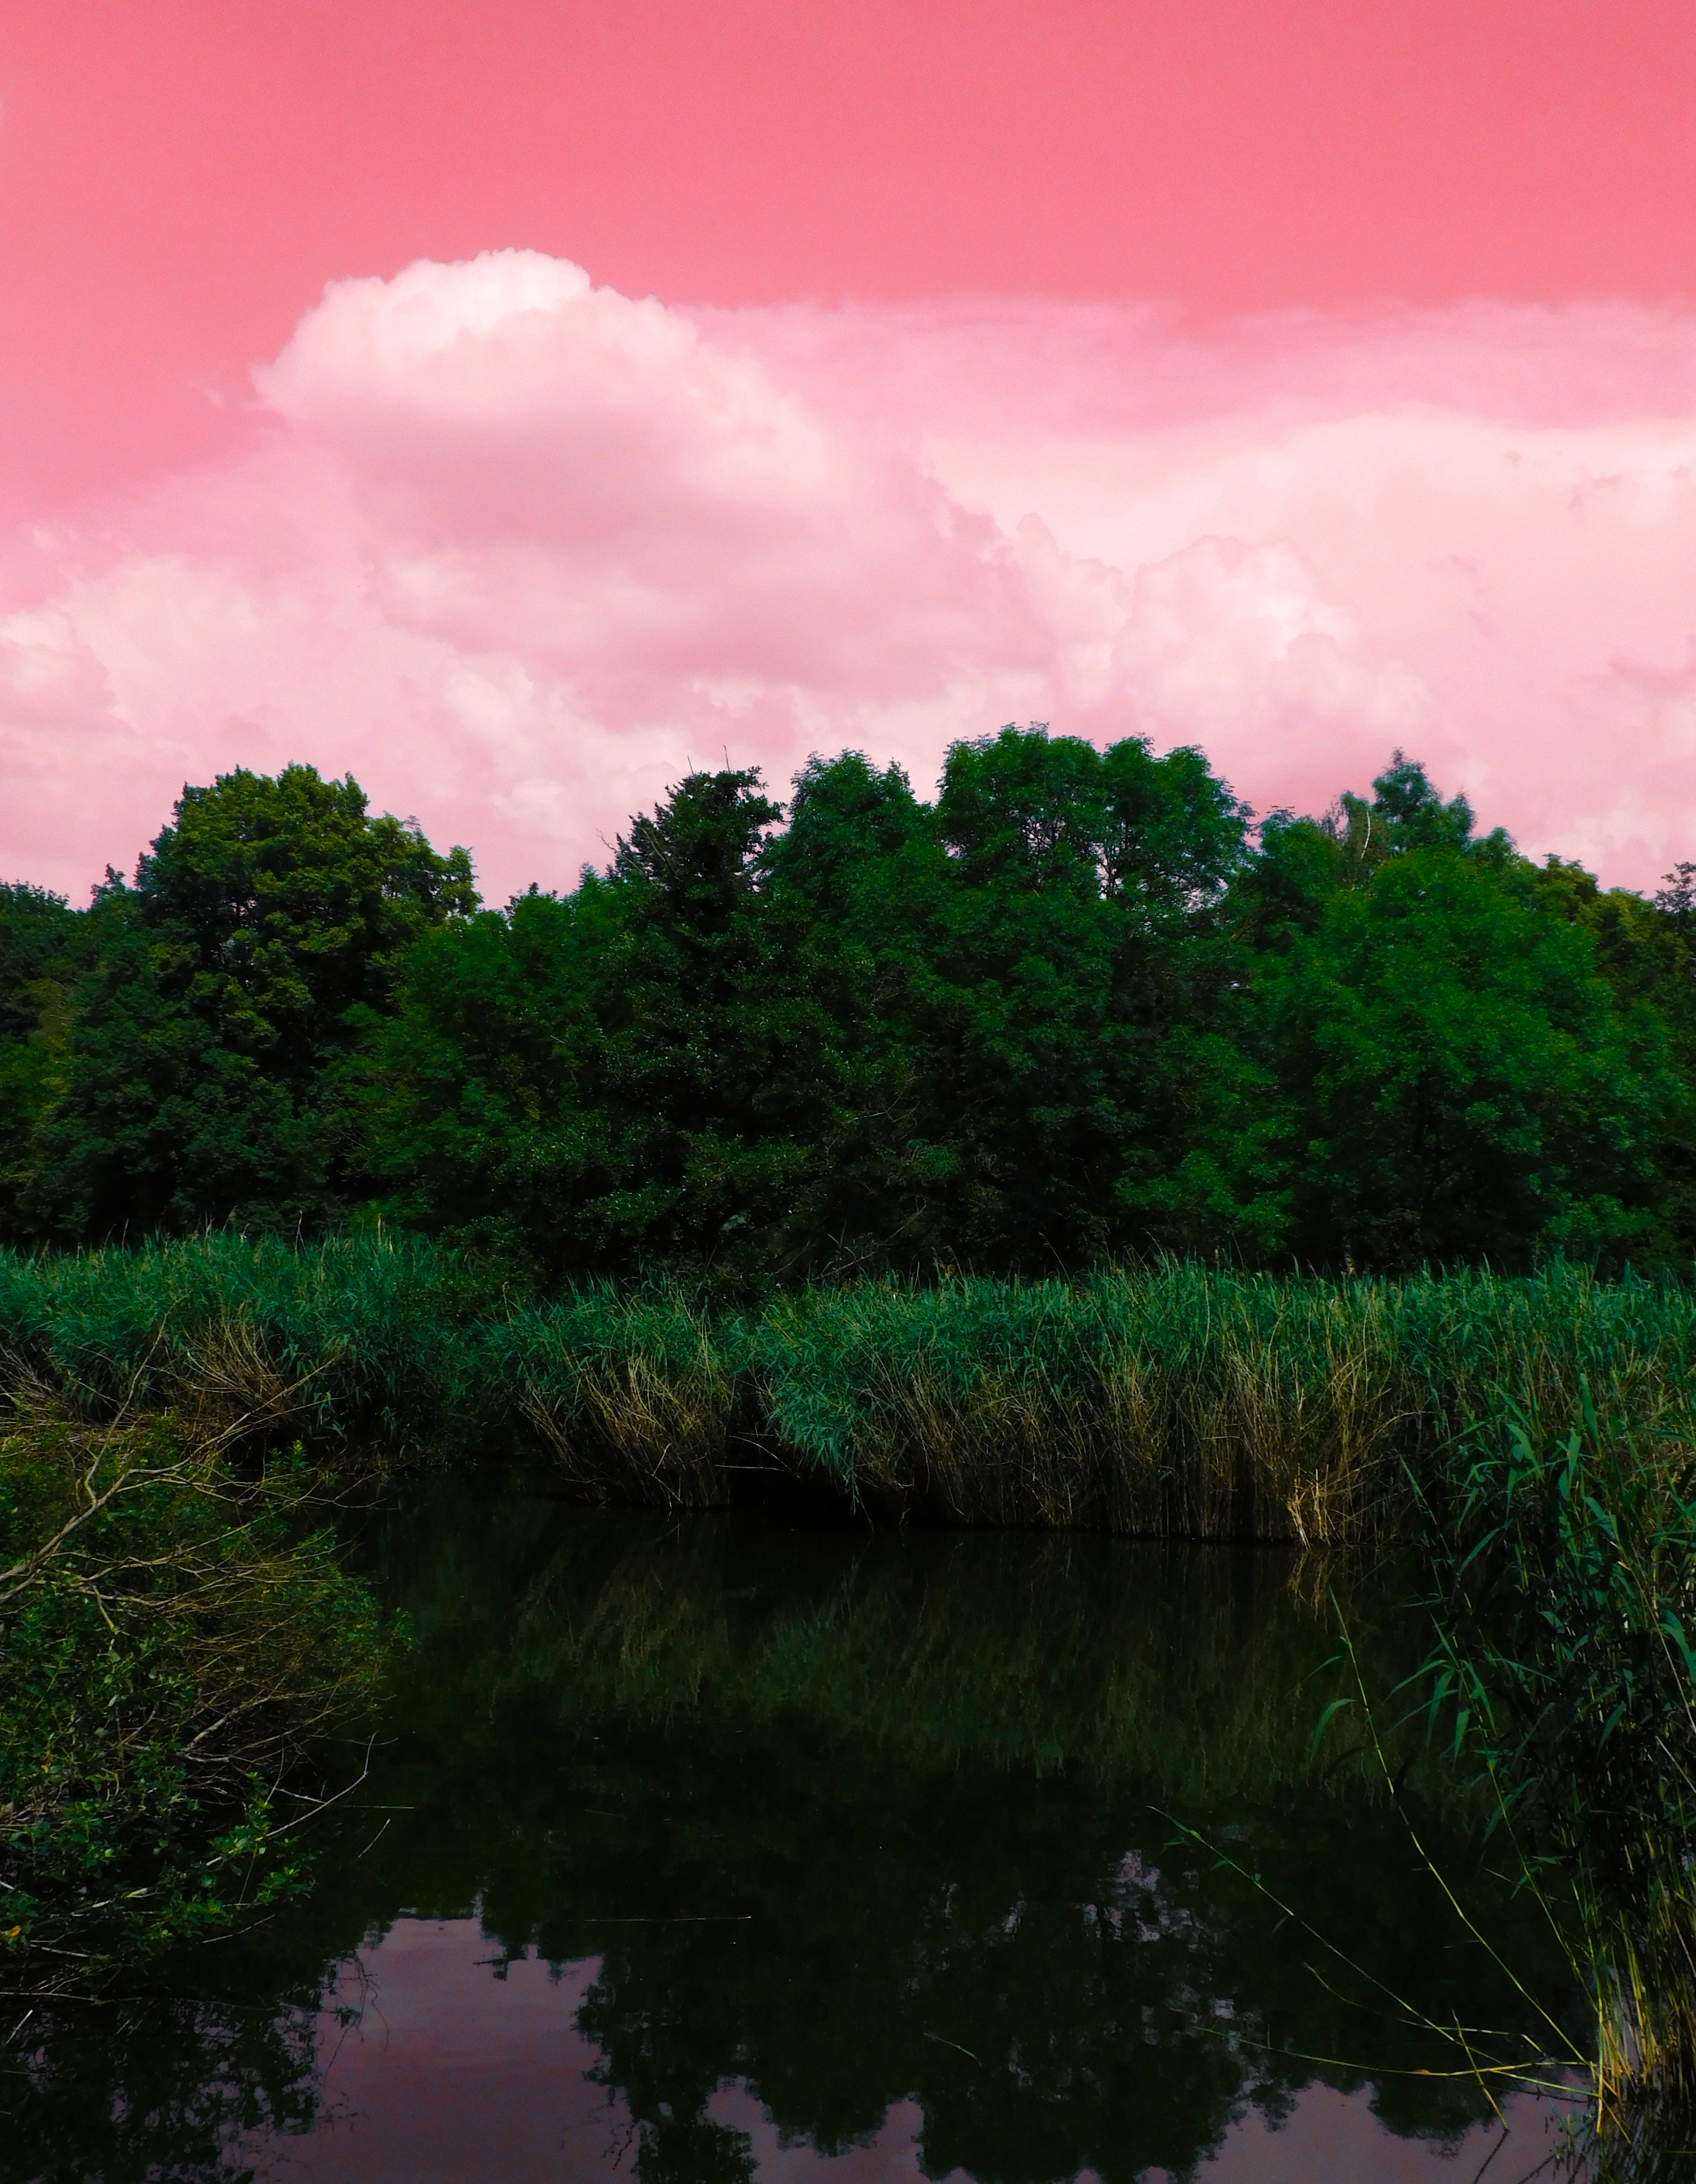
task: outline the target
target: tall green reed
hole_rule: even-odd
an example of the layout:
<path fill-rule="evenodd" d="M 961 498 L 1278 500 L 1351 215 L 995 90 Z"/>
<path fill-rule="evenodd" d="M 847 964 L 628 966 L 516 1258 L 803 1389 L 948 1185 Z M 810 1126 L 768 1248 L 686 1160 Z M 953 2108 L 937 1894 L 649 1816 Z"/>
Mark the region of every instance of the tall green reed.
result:
<path fill-rule="evenodd" d="M 1394 1451 L 1384 1291 L 1237 1279 L 1176 1263 L 1152 1275 L 1105 1275 L 1077 1284 L 958 1280 L 928 1289 L 891 1283 L 806 1294 L 774 1306 L 755 1333 L 755 1365 L 773 1437 L 854 1492 L 965 1522 L 1096 1525 L 1120 1532 L 1317 1540 L 1354 1538 L 1371 1523 L 1377 1487 Z"/>
<path fill-rule="evenodd" d="M 1588 1387 L 1581 1384 L 1575 1424 L 1563 1433 L 1542 1430 L 1519 1405 L 1455 1440 L 1444 1467 L 1416 1484 L 1413 1499 L 1435 1585 L 1436 1649 L 1426 1671 L 1428 1713 L 1488 1785 L 1496 1820 L 1564 1930 L 1593 2008 L 1596 2089 L 1604 2126 L 1631 2135 L 1653 2109 L 1662 2142 L 1668 2116 L 1696 2116 L 1696 1423 L 1657 1409 L 1653 1427 L 1634 1430 L 1599 1411 Z"/>
<path fill-rule="evenodd" d="M 776 1470 L 854 1505 L 956 1522 L 1087 1526 L 1130 1533 L 1341 1543 L 1404 1529 L 1408 1478 L 1473 1421 L 1514 1401 L 1536 1432 L 1556 1431 L 1588 1386 L 1609 1416 L 1649 1432 L 1688 1409 L 1696 1369 L 1696 1295 L 1682 1284 L 1606 1283 L 1560 1265 L 1526 1279 L 1479 1273 L 1337 1283 L 1235 1274 L 1181 1262 L 1063 1281 L 862 1282 L 780 1295 L 759 1312 L 726 1312 L 675 1286 L 590 1287 L 551 1300 L 509 1296 L 471 1262 L 412 1240 L 364 1236 L 302 1249 L 214 1235 L 189 1243 L 54 1258 L 0 1254 L 0 1371 L 30 1371 L 92 1413 L 128 1396 L 179 1408 L 209 1390 L 221 1402 L 280 1382 L 304 1389 L 317 1439 L 381 1444 L 398 1453 L 539 1443 L 579 1490 L 603 1497 L 702 1507 L 725 1501 L 740 1474 Z"/>
<path fill-rule="evenodd" d="M 1682 1287 L 1604 1283 L 1565 1267 L 1518 1280 L 1483 1274 L 1339 1283 L 1242 1276 L 1175 1262 L 1148 1272 L 1104 1273 L 1074 1284 L 954 1280 L 928 1288 L 887 1283 L 806 1292 L 770 1307 L 754 1330 L 753 1364 L 773 1440 L 851 1492 L 965 1521 L 1095 1524 L 1121 1531 L 1343 1542 L 1400 1526 L 1407 1470 L 1510 1393 L 1544 1424 L 1570 1415 L 1582 1384 L 1605 1387 L 1621 1414 L 1647 1426 L 1687 1404 L 1696 1362 L 1696 1301 Z"/>
<path fill-rule="evenodd" d="M 208 1401 L 264 1412 L 280 1384 L 297 1391 L 290 1418 L 325 1441 L 359 1440 L 403 1454 L 442 1442 L 487 1406 L 476 1390 L 476 1334 L 498 1302 L 493 1286 L 467 1262 L 414 1240 L 378 1235 L 292 1248 L 276 1241 L 214 1234 L 178 1243 L 58 1256 L 0 1253 L 0 1377 L 29 1376 L 94 1418 L 119 1406 L 192 1410 Z"/>
<path fill-rule="evenodd" d="M 595 1284 L 551 1306 L 520 1307 L 484 1330 L 479 1352 L 480 1384 L 491 1394 L 502 1389 L 571 1482 L 597 1496 L 650 1505 L 717 1506 L 728 1501 L 733 1436 L 738 1423 L 750 1424 L 746 1325 L 733 1316 L 709 1321 L 681 1291 L 664 1288 L 623 1294 L 610 1284 Z"/>

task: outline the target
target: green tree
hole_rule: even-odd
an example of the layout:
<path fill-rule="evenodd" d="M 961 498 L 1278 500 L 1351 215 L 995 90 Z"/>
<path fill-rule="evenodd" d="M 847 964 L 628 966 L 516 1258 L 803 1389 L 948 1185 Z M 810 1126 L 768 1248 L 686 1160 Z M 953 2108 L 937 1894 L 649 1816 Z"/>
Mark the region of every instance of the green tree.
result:
<path fill-rule="evenodd" d="M 353 780 L 324 780 L 309 766 L 291 766 L 274 779 L 241 770 L 185 793 L 130 885 L 110 872 L 90 915 L 94 968 L 85 984 L 70 1043 L 66 1092 L 45 1137 L 47 1158 L 35 1198 L 59 1233 L 88 1238 L 224 1222 L 288 1231 L 320 1224 L 366 1189 L 346 1065 L 359 1031 L 390 1010 L 399 961 L 424 931 L 475 907 L 470 866 L 463 850 L 440 857 L 413 825 L 371 815 Z"/>
<path fill-rule="evenodd" d="M 1621 1257 L 1654 1236 L 1659 1149 L 1688 1099 L 1674 1071 L 1664 1018 L 1646 1001 L 1624 1009 L 1599 964 L 1593 932 L 1499 833 L 1476 841 L 1463 799 L 1443 805 L 1418 766 L 1399 755 L 1371 803 L 1348 798 L 1328 823 L 1281 819 L 1265 830 L 1261 856 L 1239 889 L 1239 911 L 1256 952 L 1248 1000 L 1250 1040 L 1278 1082 L 1287 1166 L 1287 1247 L 1305 1263 L 1404 1268 L 1425 1260 L 1522 1264 L 1546 1249 Z"/>
<path fill-rule="evenodd" d="M 745 1284 L 826 1269 L 1067 1267 L 1154 1246 L 1394 1268 L 1429 1257 L 1521 1262 L 1552 1248 L 1665 1263 L 1690 1222 L 1668 1183 L 1685 1161 L 1695 1027 L 1687 900 L 1604 895 L 1575 867 L 1534 868 L 1399 752 L 1368 799 L 1348 795 L 1320 822 L 1274 814 L 1250 852 L 1245 811 L 1198 756 L 1012 729 L 951 749 L 936 804 L 852 751 L 802 769 L 787 822 L 753 772 L 692 773 L 564 898 L 530 892 L 501 912 L 454 918 L 442 878 L 403 939 L 354 950 L 322 989 L 267 968 L 241 918 L 197 910 L 195 858 L 175 848 L 96 905 L 105 967 L 79 1043 L 69 1109 L 103 1119 L 77 1176 L 145 1176 L 178 1159 L 170 1217 L 193 1204 L 281 1209 L 353 1189 L 360 1162 L 349 1087 L 357 1073 L 370 1168 L 397 1218 L 555 1276 L 660 1268 Z M 304 944 L 305 924 L 286 928 L 283 971 Z"/>
<path fill-rule="evenodd" d="M 938 805 L 920 803 L 898 768 L 879 772 L 854 752 L 803 769 L 787 827 L 753 774 L 692 775 L 564 902 L 537 895 L 425 943 L 410 961 L 403 1007 L 372 1056 L 373 1132 L 397 1215 L 445 1234 L 514 1249 L 552 1272 L 624 1271 L 645 1264 L 776 1277 L 826 1267 L 1050 1266 L 1242 1217 L 1224 1176 L 1243 1067 L 1218 1022 L 1229 982 L 1216 910 L 1243 844 L 1242 811 L 1193 752 L 1156 760 L 1136 741 L 1103 754 L 1082 741 L 1012 729 L 951 751 Z"/>
<path fill-rule="evenodd" d="M 30 1234 L 25 1204 L 39 1161 L 41 1128 L 62 1088 L 64 1053 L 84 922 L 58 895 L 25 883 L 0 886 L 0 1239 L 21 1242 Z"/>
<path fill-rule="evenodd" d="M 917 799 L 900 767 L 874 768 L 862 753 L 848 752 L 829 760 L 814 757 L 796 778 L 788 826 L 765 845 L 762 878 L 810 995 L 828 1022 L 835 1095 L 829 1152 L 809 1173 L 804 1262 L 842 1271 L 927 1264 L 948 1246 L 937 1210 L 950 1187 L 957 1158 L 931 1122 L 925 1016 L 930 923 L 953 883 L 934 810 Z"/>
<path fill-rule="evenodd" d="M 1215 916 L 1228 879 L 1243 855 L 1244 811 L 1197 752 L 1182 749 L 1156 760 L 1138 738 L 1099 751 L 1080 739 L 1007 729 L 949 752 L 937 811 L 955 884 L 932 930 L 924 1004 L 931 1127 L 955 1154 L 958 1193 L 948 1225 L 974 1263 L 1064 1265 L 1148 1243 L 1207 1243 L 1243 1214 L 1218 1156 L 1233 1121 L 1242 1071 L 1221 1015 L 1227 986 Z"/>
<path fill-rule="evenodd" d="M 689 775 L 654 812 L 636 820 L 605 874 L 589 872 L 564 900 L 532 892 L 415 950 L 398 1021 L 375 1042 L 368 1073 L 371 1139 L 398 1216 L 439 1234 L 504 1251 L 551 1274 L 664 1265 L 682 1272 L 753 1276 L 788 1265 L 810 1227 L 805 1206 L 831 1156 L 837 1073 L 828 1017 L 812 993 L 795 925 L 770 904 L 761 853 L 779 814 L 754 772 Z"/>
<path fill-rule="evenodd" d="M 1157 759 L 1136 738 L 1101 752 L 1083 740 L 1011 727 L 950 750 L 935 809 L 918 805 L 899 774 L 876 775 L 858 755 L 811 766 L 798 782 L 793 820 L 769 855 L 776 894 L 800 906 L 848 1067 L 853 1118 L 838 1147 L 830 1234 L 839 1260 L 926 1266 L 943 1256 L 981 1267 L 1053 1267 L 1151 1243 L 1210 1242 L 1255 1217 L 1222 1152 L 1237 1150 L 1244 1064 L 1223 1029 L 1231 971 L 1217 916 L 1226 880 L 1243 855 L 1243 811 L 1193 751 Z"/>
<path fill-rule="evenodd" d="M 1651 900 L 1626 889 L 1604 889 L 1582 866 L 1550 855 L 1535 874 L 1536 893 L 1548 910 L 1583 929 L 1590 939 L 1597 970 L 1610 989 L 1618 1024 L 1636 1044 L 1659 1040 L 1686 1095 L 1670 1104 L 1654 1153 L 1654 1221 L 1632 1241 L 1632 1262 L 1639 1268 L 1688 1273 L 1696 1252 L 1696 1106 L 1688 1095 L 1696 1084 L 1696 866 L 1678 866 Z"/>

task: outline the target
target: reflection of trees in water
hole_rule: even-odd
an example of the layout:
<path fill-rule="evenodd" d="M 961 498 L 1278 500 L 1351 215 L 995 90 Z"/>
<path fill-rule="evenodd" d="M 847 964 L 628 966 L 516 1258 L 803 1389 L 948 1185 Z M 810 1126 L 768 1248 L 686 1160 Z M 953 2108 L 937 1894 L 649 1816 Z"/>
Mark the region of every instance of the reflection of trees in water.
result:
<path fill-rule="evenodd" d="M 831 2153 L 866 2137 L 906 2096 L 922 2104 L 926 2168 L 1000 2181 L 1193 2168 L 1251 2100 L 1276 2115 L 1317 2072 L 1300 2055 L 1360 2057 L 1392 2128 L 1448 2137 L 1481 2113 L 1471 2088 L 1394 2075 L 1414 2063 L 1449 2064 L 1333 1964 L 1315 1980 L 1314 1942 L 1149 1808 L 1163 1806 L 1221 1843 L 1420 2008 L 1517 2027 L 1528 2014 L 1465 1954 L 1377 1782 L 1336 1749 L 1310 1765 L 1311 1726 L 1334 1685 L 1306 1679 L 1332 1648 L 1329 1611 L 1300 1597 L 1284 1558 L 1048 1535 L 876 1536 L 698 1517 L 674 1524 L 448 1490 L 397 1514 L 370 1544 L 385 1587 L 416 1634 L 370 1802 L 402 1807 L 366 1856 L 328 1856 L 320 1891 L 223 1973 L 225 2003 L 131 2023 L 108 2042 L 56 2039 L 28 2130 L 42 2177 L 209 2176 L 231 2130 L 303 2130 L 313 2114 L 309 2014 L 298 2003 L 316 1974 L 409 1908 L 426 1917 L 462 1915 L 475 1903 L 499 1947 L 602 1964 L 578 2020 L 640 2129 L 642 2179 L 737 2179 L 750 2173 L 748 2138 L 708 2113 L 720 2083 L 743 2079 L 785 2133 Z M 1555 1978 L 1525 1904 L 1491 1908 L 1490 1931 L 1547 1991 Z M 1361 1641 L 1387 1685 L 1399 1670 L 1396 1635 L 1361 1624 Z M 1462 1831 L 1426 1814 L 1456 1873 L 1472 1862 Z M 375 1821 L 350 1815 L 342 1843 L 365 1851 Z"/>
<path fill-rule="evenodd" d="M 1276 1554 L 1134 1546 L 1084 1535 L 933 1535 L 906 1539 L 576 1515 L 547 1548 L 531 1533 L 503 1648 L 509 1696 L 585 1726 L 616 1715 L 626 1733 L 579 1755 L 578 1801 L 611 1817 L 582 1823 L 578 1883 L 490 1869 L 482 1903 L 492 1931 L 556 1956 L 605 1948 L 602 1975 L 580 2020 L 647 2132 L 650 2161 L 684 2175 L 709 2098 L 724 2076 L 745 2075 L 781 2130 L 834 2151 L 877 2129 L 891 2102 L 914 2092 L 925 2108 L 926 2166 L 991 2177 L 1128 2174 L 1157 2162 L 1181 2174 L 1220 2138 L 1245 2098 L 1278 2111 L 1314 2071 L 1257 2043 L 1379 2063 L 1378 2106 L 1404 2130 L 1449 2135 L 1482 2112 L 1474 2089 L 1392 2078 L 1393 2068 L 1454 2059 L 1331 1997 L 1305 1968 L 1312 1942 L 1279 1924 L 1264 1897 L 1172 1842 L 1151 1801 L 1222 1834 L 1400 1992 L 1443 2015 L 1457 1998 L 1454 1956 L 1432 1951 L 1433 1933 L 1459 1941 L 1375 1779 L 1337 1744 L 1314 1763 L 1311 1730 L 1337 1682 L 1314 1673 L 1335 1649 L 1330 1603 Z M 747 1925 L 583 1926 L 582 1913 L 753 1914 Z M 1386 1689 L 1404 1669 L 1396 1632 L 1362 1619 L 1361 1649 Z M 1526 2014 L 1505 1993 L 1488 1997 L 1505 2023 Z M 1453 1829 L 1441 1838 L 1459 1864 L 1471 1859 Z"/>
<path fill-rule="evenodd" d="M 160 1997 L 42 2011 L 6 2048 L 0 2078 L 0 2134 L 7 2142 L 6 2172 L 40 2184 L 120 2184 L 142 2178 L 177 2184 L 238 2175 L 220 2165 L 231 2139 L 262 2131 L 298 2132 L 310 2126 L 319 2103 L 314 2062 L 318 1992 L 311 1989 L 292 1998 L 264 1994 L 242 2003 Z"/>
<path fill-rule="evenodd" d="M 876 2131 L 891 2103 L 911 2093 L 922 2105 L 926 2169 L 999 2180 L 1070 2176 L 1086 2165 L 1112 2180 L 1159 2164 L 1182 2176 L 1219 2141 L 1247 2100 L 1279 2114 L 1315 2070 L 1265 2050 L 1364 2056 L 1383 2071 L 1451 2059 L 1413 2034 L 1346 2008 L 1311 1977 L 1312 1942 L 1204 1856 L 1173 1845 L 1156 1819 L 1065 1780 L 1020 1784 L 976 1769 L 941 1780 L 888 1770 L 870 1777 L 847 1754 L 816 1752 L 787 1769 L 757 1746 L 745 1755 L 758 1791 L 731 1791 L 673 1741 L 673 1841 L 654 1826 L 607 1881 L 649 1879 L 645 1903 L 684 1917 L 710 1903 L 753 1916 L 733 1932 L 692 1925 L 586 1930 L 605 1956 L 578 2023 L 604 2051 L 603 2081 L 621 2090 L 659 2153 L 727 2075 L 742 2076 L 782 2131 L 834 2152 Z M 1437 1893 L 1413 1874 L 1391 1815 L 1362 1814 L 1339 1858 L 1336 1825 L 1303 1831 L 1240 1809 L 1225 1823 L 1283 1885 L 1328 1849 L 1321 1886 L 1310 1873 L 1305 1900 L 1415 2000 L 1441 2008 L 1454 1993 L 1454 1964 L 1432 1962 Z M 1378 2098 L 1394 2128 L 1446 2137 L 1484 2113 L 1473 2089 L 1384 2076 Z M 513 1893 L 487 1898 L 484 1913 L 509 1945 L 533 1936 L 545 1952 L 582 1947 L 583 1928 L 549 1928 L 514 1877 Z M 590 1793 L 615 1800 L 620 1769 L 603 1762 Z M 1365 2082 L 1366 2073 L 1330 2072 L 1332 2083 Z M 609 1911 L 637 1899 L 605 1896 Z"/>

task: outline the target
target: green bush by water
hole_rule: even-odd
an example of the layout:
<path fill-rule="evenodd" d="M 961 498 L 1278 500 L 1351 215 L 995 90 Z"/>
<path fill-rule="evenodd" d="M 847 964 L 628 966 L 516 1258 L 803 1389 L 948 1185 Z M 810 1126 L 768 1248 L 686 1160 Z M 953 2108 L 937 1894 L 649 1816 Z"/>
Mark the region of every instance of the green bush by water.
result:
<path fill-rule="evenodd" d="M 292 1444 L 305 1436 L 331 1457 L 342 1485 L 356 1462 L 349 1444 L 418 1450 L 453 1417 L 463 1359 L 452 1334 L 476 1309 L 464 1271 L 440 1255 L 382 1243 L 292 1251 L 221 1239 L 169 1248 L 31 1260 L 0 1255 L 0 1991 L 42 1993 L 85 1987 L 138 1953 L 220 1928 L 295 1883 L 302 1868 L 296 1829 L 317 1779 L 316 1742 L 330 1727 L 356 1724 L 381 1677 L 386 1640 L 371 1601 L 343 1575 L 330 1535 L 313 1524 L 322 1484 Z"/>
<path fill-rule="evenodd" d="M 92 1425 L 27 1391 L 14 1391 L 0 1418 L 0 1993 L 34 1997 L 85 1990 L 120 1962 L 227 1927 L 239 1914 L 288 1892 L 303 1874 L 295 1830 L 312 1799 L 299 1787 L 317 1738 L 360 1717 L 380 1681 L 385 1641 L 372 1601 L 342 1574 L 327 1531 L 309 1527 L 314 1480 L 297 1454 L 242 1466 L 208 1424 L 145 1414 Z"/>

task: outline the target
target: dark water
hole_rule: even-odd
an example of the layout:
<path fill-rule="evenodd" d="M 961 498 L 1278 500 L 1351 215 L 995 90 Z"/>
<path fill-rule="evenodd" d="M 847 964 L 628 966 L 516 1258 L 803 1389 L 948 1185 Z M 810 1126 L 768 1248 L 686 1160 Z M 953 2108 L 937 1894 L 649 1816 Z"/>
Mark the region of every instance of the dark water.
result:
<path fill-rule="evenodd" d="M 1499 2116 L 1444 2023 L 1484 2028 L 1474 2048 L 1532 2056 L 1571 2001 L 1560 1955 L 1530 1900 L 1489 1877 L 1459 1795 L 1406 1737 L 1363 1752 L 1359 1708 L 1339 1713 L 1314 1760 L 1314 1725 L 1348 1680 L 1335 1665 L 1337 1589 L 1369 1686 L 1387 1692 L 1419 1645 L 1385 1608 L 1395 1583 L 1249 1548 L 1166 1548 L 1077 1535 L 870 1534 L 741 1514 L 666 1518 L 575 1508 L 521 1479 L 423 1488 L 367 1524 L 358 1549 L 414 1638 L 366 1777 L 314 1826 L 320 1875 L 313 1895 L 240 1939 L 197 1950 L 148 1988 L 58 2024 L 31 2081 L 1 2089 L 0 2171 L 29 2180 L 255 2177 L 411 2184 L 623 2176 L 715 2184 L 750 2178 L 1045 2180 L 1516 2179 L 1546 2161 L 1562 2111 L 1502 2085 Z M 1449 1904 L 1432 1867 L 1459 1893 L 1487 1948 Z"/>

